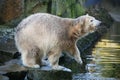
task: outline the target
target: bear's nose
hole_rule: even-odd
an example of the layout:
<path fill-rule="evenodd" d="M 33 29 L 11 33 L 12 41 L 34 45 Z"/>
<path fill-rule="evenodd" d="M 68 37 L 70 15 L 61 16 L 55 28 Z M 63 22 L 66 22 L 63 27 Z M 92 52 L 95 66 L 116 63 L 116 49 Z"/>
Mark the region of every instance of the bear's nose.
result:
<path fill-rule="evenodd" d="M 101 22 L 103 21 L 99 21 L 99 24 L 103 23 Z"/>
<path fill-rule="evenodd" d="M 102 21 L 97 20 L 96 29 L 97 29 L 101 26 L 102 22 Z"/>
<path fill-rule="evenodd" d="M 101 28 L 101 26 L 105 26 L 107 24 L 105 23 L 101 21 L 100 21 L 98 26 L 96 26 L 96 30 L 97 29 Z"/>
<path fill-rule="evenodd" d="M 100 20 L 96 20 L 97 25 L 100 25 L 102 22 Z"/>
<path fill-rule="evenodd" d="M 98 20 L 97 21 L 96 19 L 95 26 L 98 27 L 102 22 Z"/>

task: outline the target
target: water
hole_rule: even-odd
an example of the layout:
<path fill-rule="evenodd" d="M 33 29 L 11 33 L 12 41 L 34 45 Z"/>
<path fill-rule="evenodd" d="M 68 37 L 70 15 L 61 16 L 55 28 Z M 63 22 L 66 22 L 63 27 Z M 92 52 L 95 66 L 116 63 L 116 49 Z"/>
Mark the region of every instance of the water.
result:
<path fill-rule="evenodd" d="M 74 74 L 73 76 L 73 80 L 120 80 L 120 30 L 119 32 L 120 28 L 119 30 L 120 26 L 119 27 L 120 23 L 114 23 L 114 24 L 110 29 L 109 31 L 108 29 L 108 33 L 104 35 L 100 41 L 99 41 L 95 47 L 92 52 L 94 53 L 92 54 L 93 58 L 89 58 L 87 59 L 88 61 L 88 65 L 87 63 L 86 68 L 87 72 L 86 73 L 82 73 Z"/>

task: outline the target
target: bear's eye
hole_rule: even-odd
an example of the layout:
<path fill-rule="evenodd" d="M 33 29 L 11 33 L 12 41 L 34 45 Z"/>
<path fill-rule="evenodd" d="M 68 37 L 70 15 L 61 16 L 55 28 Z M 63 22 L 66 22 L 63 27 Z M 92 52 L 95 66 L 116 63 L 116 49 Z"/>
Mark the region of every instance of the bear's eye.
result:
<path fill-rule="evenodd" d="M 93 22 L 93 20 L 90 20 L 90 22 Z"/>

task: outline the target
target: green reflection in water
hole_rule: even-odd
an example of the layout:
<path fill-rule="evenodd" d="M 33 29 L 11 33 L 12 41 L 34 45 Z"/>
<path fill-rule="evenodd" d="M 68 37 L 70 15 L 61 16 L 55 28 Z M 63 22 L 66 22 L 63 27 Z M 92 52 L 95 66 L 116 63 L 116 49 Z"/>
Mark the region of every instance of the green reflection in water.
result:
<path fill-rule="evenodd" d="M 94 54 L 96 59 L 96 63 L 99 67 L 100 65 L 100 71 L 102 75 L 102 76 L 107 77 L 111 77 L 120 78 L 120 49 L 108 48 L 102 48 L 100 49 L 96 49 L 96 51 L 94 51 Z"/>

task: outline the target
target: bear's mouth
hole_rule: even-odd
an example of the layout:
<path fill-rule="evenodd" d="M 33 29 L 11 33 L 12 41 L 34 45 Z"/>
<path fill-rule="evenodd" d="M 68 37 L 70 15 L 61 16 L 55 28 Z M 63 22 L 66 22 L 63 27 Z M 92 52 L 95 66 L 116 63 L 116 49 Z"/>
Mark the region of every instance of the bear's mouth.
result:
<path fill-rule="evenodd" d="M 88 30 L 89 30 L 90 33 L 95 31 L 96 29 L 96 27 L 94 26 L 90 26 Z"/>

